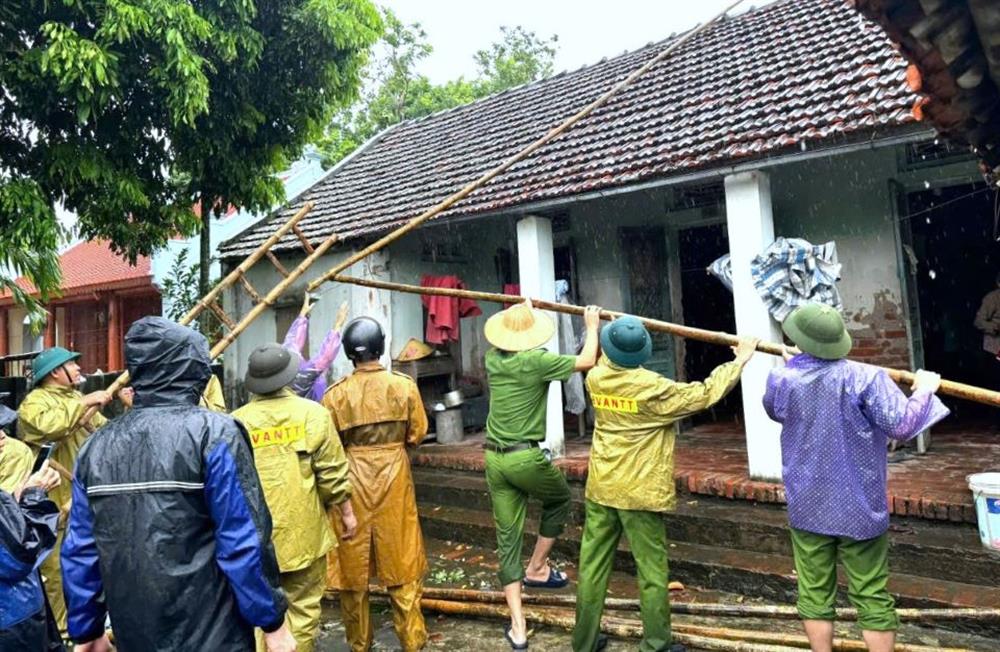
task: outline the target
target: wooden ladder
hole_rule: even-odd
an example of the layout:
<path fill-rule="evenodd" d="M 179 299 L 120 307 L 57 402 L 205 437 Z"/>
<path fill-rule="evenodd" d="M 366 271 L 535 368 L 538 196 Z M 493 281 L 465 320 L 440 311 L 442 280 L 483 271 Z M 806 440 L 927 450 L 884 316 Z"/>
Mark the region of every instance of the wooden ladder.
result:
<path fill-rule="evenodd" d="M 182 325 L 193 323 L 206 309 L 214 314 L 226 328 L 226 334 L 212 346 L 209 359 L 214 359 L 224 352 L 251 323 L 273 305 L 278 298 L 339 240 L 338 235 L 331 235 L 318 246 L 314 247 L 297 224 L 313 209 L 315 203 L 307 202 L 304 206 L 196 303 L 178 322 Z M 239 283 L 256 305 L 238 322 L 225 312 L 219 303 L 219 298 L 224 291 Z M 289 232 L 295 233 L 308 257 L 292 270 L 286 269 L 271 250 Z M 246 273 L 264 257 L 268 258 L 283 278 L 275 287 L 265 294 L 258 291 L 247 278 Z M 106 390 L 113 394 L 129 383 L 129 375 L 126 370 Z M 81 416 L 80 421 L 87 429 L 92 431 L 90 421 L 98 408 L 92 407 Z"/>

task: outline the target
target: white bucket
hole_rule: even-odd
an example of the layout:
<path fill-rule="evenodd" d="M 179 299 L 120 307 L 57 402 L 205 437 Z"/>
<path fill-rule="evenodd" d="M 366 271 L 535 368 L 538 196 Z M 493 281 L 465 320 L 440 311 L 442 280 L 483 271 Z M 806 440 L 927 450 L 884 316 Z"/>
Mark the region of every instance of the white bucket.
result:
<path fill-rule="evenodd" d="M 986 472 L 967 476 L 967 480 L 974 497 L 981 540 L 983 545 L 991 551 L 1000 552 L 1000 472 Z"/>

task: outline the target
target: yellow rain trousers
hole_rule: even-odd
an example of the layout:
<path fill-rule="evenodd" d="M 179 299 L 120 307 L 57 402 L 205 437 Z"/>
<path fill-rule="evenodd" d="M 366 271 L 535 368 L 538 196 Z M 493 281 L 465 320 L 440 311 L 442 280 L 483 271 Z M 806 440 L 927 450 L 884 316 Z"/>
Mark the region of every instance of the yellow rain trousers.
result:
<path fill-rule="evenodd" d="M 302 570 L 280 574 L 280 585 L 287 598 L 288 604 L 285 621 L 297 643 L 297 652 L 315 652 L 315 638 L 319 630 L 322 607 L 321 603 L 325 586 L 327 570 L 327 558 L 323 555 L 311 565 Z M 262 630 L 255 631 L 258 652 L 267 652 Z"/>
<path fill-rule="evenodd" d="M 0 452 L 0 490 L 11 492 L 20 485 L 28 476 L 32 468 L 35 456 L 27 445 L 20 441 L 9 436 L 4 438 L 3 448 Z"/>
<path fill-rule="evenodd" d="M 280 582 L 290 604 L 286 618 L 300 651 L 312 651 L 320 622 L 320 602 L 325 589 L 327 554 L 337 546 L 327 515 L 327 511 L 340 512 L 336 507 L 351 497 L 347 458 L 328 411 L 315 402 L 299 397 L 286 388 L 274 394 L 254 397 L 247 405 L 233 412 L 232 416 L 242 422 L 248 430 L 256 466 L 273 524 L 272 538 L 280 571 Z M 263 650 L 263 637 L 258 635 L 258 649 Z"/>
<path fill-rule="evenodd" d="M 43 444 L 51 442 L 56 444 L 50 458 L 72 472 L 80 448 L 89 435 L 85 428 L 76 424 L 79 419 L 86 411 L 81 393 L 70 387 L 52 386 L 39 386 L 30 392 L 21 403 L 18 412 L 18 429 L 24 442 L 30 447 L 34 456 Z M 64 480 L 60 485 L 49 492 L 49 497 L 58 505 L 63 514 L 58 529 L 56 546 L 40 567 L 46 593 L 60 632 L 66 635 L 67 615 L 63 594 L 60 567 L 60 551 L 65 528 L 65 516 L 69 510 L 72 484 Z M 97 411 L 89 423 L 95 430 L 105 424 L 107 420 Z"/>
<path fill-rule="evenodd" d="M 324 396 L 323 405 L 328 408 L 342 437 L 350 466 L 354 510 L 358 520 L 358 534 L 331 554 L 328 573 L 328 588 L 339 591 L 348 641 L 354 651 L 368 651 L 372 645 L 371 624 L 368 608 L 369 581 L 374 576 L 387 587 L 392 597 L 394 626 L 404 652 L 419 651 L 427 641 L 426 626 L 419 606 L 423 580 L 427 566 L 406 446 L 418 445 L 426 435 L 428 424 L 417 386 L 408 376 L 389 372 L 376 363 L 367 363 L 358 367 L 353 374 L 332 386 Z M 334 518 L 334 528 L 340 533 L 340 522 Z"/>

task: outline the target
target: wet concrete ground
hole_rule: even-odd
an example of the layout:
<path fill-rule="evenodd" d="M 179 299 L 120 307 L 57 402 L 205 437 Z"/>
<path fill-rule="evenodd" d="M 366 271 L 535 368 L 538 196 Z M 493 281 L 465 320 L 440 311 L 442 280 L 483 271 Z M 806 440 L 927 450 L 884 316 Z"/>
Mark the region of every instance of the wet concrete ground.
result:
<path fill-rule="evenodd" d="M 451 542 L 427 540 L 430 565 L 426 586 L 498 590 L 494 551 Z M 490 652 L 510 649 L 503 637 L 504 622 L 498 621 L 426 614 L 430 640 L 426 649 L 435 650 Z M 904 624 L 898 641 L 932 647 L 951 647 L 979 651 L 997 651 L 1000 647 L 995 640 L 938 629 Z M 799 622 L 769 619 L 705 618 L 678 615 L 674 617 L 674 624 L 683 623 L 800 634 Z M 317 644 L 317 652 L 348 652 L 336 601 L 327 601 L 324 605 L 324 620 Z M 570 635 L 568 631 L 548 626 L 532 626 L 529 621 L 531 650 L 570 650 Z M 375 650 L 398 650 L 399 646 L 393 630 L 388 604 L 372 603 L 373 619 L 376 630 Z M 742 596 L 686 586 L 684 591 L 672 591 L 672 599 L 679 601 L 736 603 L 745 601 Z M 612 578 L 609 597 L 636 597 L 635 578 L 627 574 L 615 572 Z M 837 636 L 860 640 L 860 631 L 851 623 L 837 623 Z M 636 641 L 612 639 L 607 649 L 612 652 L 637 649 Z M 576 568 L 569 559 L 554 558 L 552 563 L 575 580 Z M 576 584 L 572 583 L 559 593 L 572 594 Z M 638 619 L 638 613 L 613 614 Z"/>

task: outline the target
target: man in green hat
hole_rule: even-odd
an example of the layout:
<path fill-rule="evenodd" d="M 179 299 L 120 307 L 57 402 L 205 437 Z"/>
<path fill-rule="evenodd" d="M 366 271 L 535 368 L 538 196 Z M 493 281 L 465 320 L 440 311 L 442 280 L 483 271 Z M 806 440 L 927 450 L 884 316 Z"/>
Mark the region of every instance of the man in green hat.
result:
<path fill-rule="evenodd" d="M 816 303 L 800 306 L 783 322 L 783 331 L 801 351 L 769 374 L 763 405 L 771 418 L 781 424 L 782 470 L 798 584 L 797 607 L 813 651 L 822 652 L 832 650 L 838 559 L 843 566 L 848 582 L 848 598 L 858 610 L 858 621 L 869 651 L 892 652 L 899 621 L 888 589 L 888 557 L 887 440 L 908 440 L 945 417 L 949 411 L 934 395 L 940 383 L 939 375 L 921 370 L 916 373 L 912 396 L 907 397 L 882 368 L 846 360 L 853 343 L 838 310 Z"/>
<path fill-rule="evenodd" d="M 86 425 L 78 422 L 90 407 L 104 407 L 112 398 L 106 391 L 97 391 L 84 395 L 75 388 L 83 381 L 77 361 L 81 354 L 59 347 L 52 347 L 39 353 L 32 363 L 32 390 L 24 399 L 18 408 L 18 427 L 23 441 L 37 454 L 41 446 L 47 443 L 55 444 L 50 459 L 69 471 L 73 470 L 79 450 L 91 431 L 104 425 L 106 420 L 98 411 Z M 60 569 L 60 550 L 65 530 L 65 516 L 60 521 L 56 546 L 41 567 L 46 593 L 61 633 L 65 638 L 67 625 Z M 63 514 L 68 514 L 72 483 L 65 482 L 50 491 L 49 496 L 60 508 Z"/>
<path fill-rule="evenodd" d="M 614 557 L 621 536 L 624 532 L 636 564 L 640 590 L 640 607 L 644 633 L 639 648 L 644 652 L 685 650 L 681 644 L 673 644 L 670 624 L 667 543 L 663 513 L 674 509 L 675 490 L 673 454 L 678 420 L 709 408 L 726 396 L 738 383 L 742 370 L 755 351 L 758 340 L 744 337 L 734 349 L 735 359 L 716 368 L 704 382 L 678 383 L 640 366 L 651 357 L 652 340 L 642 321 L 633 316 L 622 316 L 603 329 L 600 338 L 603 355 L 586 380 L 596 417 L 586 488 L 586 515 L 579 565 L 576 622 L 572 643 L 574 652 L 592 652 L 603 648 L 607 641 L 600 635 L 600 623 Z"/>

